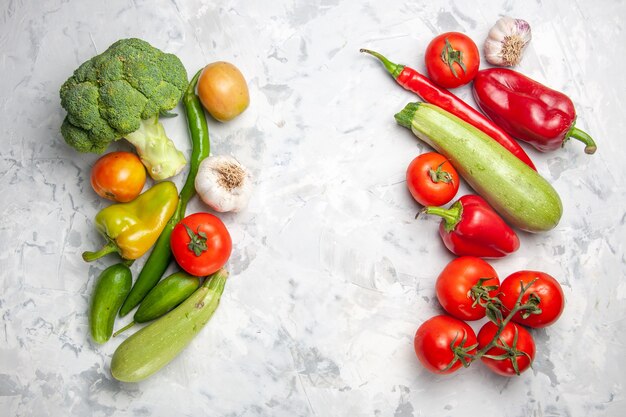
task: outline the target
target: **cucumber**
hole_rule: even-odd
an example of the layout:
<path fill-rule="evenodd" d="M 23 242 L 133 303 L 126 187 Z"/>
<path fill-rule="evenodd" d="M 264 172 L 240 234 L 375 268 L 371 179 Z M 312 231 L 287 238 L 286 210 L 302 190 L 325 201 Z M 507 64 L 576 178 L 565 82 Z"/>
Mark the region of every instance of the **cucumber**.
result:
<path fill-rule="evenodd" d="M 416 136 L 447 157 L 460 174 L 474 190 L 484 198 L 510 224 L 520 229 L 531 232 L 539 232 L 551 230 L 558 224 L 562 214 L 562 203 L 556 191 L 546 180 L 493 139 L 481 131 L 439 107 L 426 103 L 410 103 L 394 117 L 399 124 L 412 130 Z"/>
<path fill-rule="evenodd" d="M 172 274 L 158 283 L 146 296 L 141 303 L 134 315 L 133 321 L 113 334 L 114 337 L 138 323 L 143 323 L 157 319 L 177 306 L 190 296 L 200 286 L 202 278 L 190 275 L 185 272 L 178 272 Z"/>
<path fill-rule="evenodd" d="M 110 266 L 101 273 L 98 279 L 94 293 L 90 309 L 89 318 L 91 334 L 94 341 L 100 344 L 104 343 L 109 340 L 112 334 L 116 314 L 130 291 L 132 282 L 132 275 L 130 269 L 122 263 Z"/>
<path fill-rule="evenodd" d="M 115 379 L 125 382 L 138 382 L 152 375 L 170 362 L 186 347 L 209 320 L 218 306 L 228 274 L 226 270 L 221 269 L 204 282 L 202 286 L 176 308 L 131 336 L 120 345 L 114 353 L 111 364 L 111 374 Z"/>

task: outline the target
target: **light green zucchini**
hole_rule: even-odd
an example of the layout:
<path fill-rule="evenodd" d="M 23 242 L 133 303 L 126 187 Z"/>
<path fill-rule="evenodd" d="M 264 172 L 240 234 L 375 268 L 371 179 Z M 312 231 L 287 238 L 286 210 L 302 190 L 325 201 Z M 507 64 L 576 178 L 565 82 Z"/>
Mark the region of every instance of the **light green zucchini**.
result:
<path fill-rule="evenodd" d="M 115 350 L 111 364 L 111 372 L 113 377 L 123 382 L 138 382 L 152 375 L 170 362 L 186 347 L 209 320 L 218 306 L 228 274 L 226 270 L 222 269 L 209 278 L 188 298 L 176 308 L 129 337 Z"/>
<path fill-rule="evenodd" d="M 545 179 L 493 139 L 481 131 L 439 107 L 426 103 L 410 103 L 394 117 L 399 124 L 412 130 L 415 135 L 446 157 L 471 187 L 486 200 L 510 224 L 520 229 L 531 232 L 541 232 L 550 230 L 558 224 L 562 214 L 562 203 L 556 191 Z"/>

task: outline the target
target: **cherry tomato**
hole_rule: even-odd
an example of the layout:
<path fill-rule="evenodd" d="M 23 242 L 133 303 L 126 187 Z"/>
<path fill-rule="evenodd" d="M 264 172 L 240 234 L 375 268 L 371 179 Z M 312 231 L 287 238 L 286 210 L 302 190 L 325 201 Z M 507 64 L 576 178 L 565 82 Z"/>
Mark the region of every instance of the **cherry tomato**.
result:
<path fill-rule="evenodd" d="M 184 218 L 173 229 L 171 237 L 171 247 L 173 255 L 180 267 L 190 274 L 196 276 L 207 276 L 219 270 L 226 262 L 231 254 L 232 246 L 231 237 L 224 223 L 217 217 L 208 213 L 195 213 Z"/>
<path fill-rule="evenodd" d="M 465 363 L 469 365 L 469 359 L 464 355 L 472 355 L 476 353 L 477 342 L 475 333 L 471 327 L 464 322 L 446 315 L 438 315 L 424 322 L 417 330 L 414 341 L 414 349 L 419 360 L 426 369 L 436 374 L 448 374 L 456 371 Z M 455 348 L 456 352 L 452 350 L 451 346 Z"/>
<path fill-rule="evenodd" d="M 91 171 L 90 181 L 93 189 L 100 196 L 107 199 L 118 202 L 128 202 L 134 200 L 141 192 L 146 180 L 146 173 L 145 168 L 141 161 L 136 154 L 122 151 L 109 153 L 99 158 L 94 165 Z"/>
<path fill-rule="evenodd" d="M 523 311 L 517 313 L 512 320 L 518 323 L 534 328 L 540 328 L 548 326 L 554 323 L 560 316 L 564 307 L 564 295 L 561 287 L 557 280 L 551 276 L 542 272 L 525 270 L 516 272 L 510 275 L 502 282 L 500 298 L 505 309 L 502 314 L 506 314 L 514 307 L 521 290 L 521 281 L 526 287 L 531 281 L 536 280 L 528 289 L 522 297 L 521 303 L 524 304 L 530 301 L 536 303 L 540 313 L 536 314 L 530 311 L 531 314 L 524 318 L 522 316 Z"/>
<path fill-rule="evenodd" d="M 532 335 L 523 327 L 509 321 L 499 336 L 495 346 L 489 349 L 485 355 L 495 356 L 506 355 L 506 357 L 501 359 L 496 359 L 483 356 L 481 360 L 489 369 L 498 374 L 504 376 L 513 376 L 523 372 L 530 367 L 535 356 L 535 344 Z M 499 327 L 492 322 L 487 322 L 480 330 L 478 334 L 478 347 L 481 349 L 488 345 L 493 339 Z"/>
<path fill-rule="evenodd" d="M 223 122 L 233 119 L 247 108 L 249 104 L 249 93 L 246 81 L 238 68 L 227 62 L 215 62 L 206 66 L 198 79 L 197 88 L 197 93 L 202 104 L 209 113 L 217 120 Z"/>
<path fill-rule="evenodd" d="M 455 32 L 447 32 L 436 37 L 431 41 L 426 50 L 425 57 L 425 62 L 428 74 L 431 80 L 443 87 L 448 88 L 454 88 L 469 83 L 477 74 L 480 62 L 480 57 L 478 49 L 475 43 L 467 36 L 461 33 Z"/>
<path fill-rule="evenodd" d="M 430 152 L 419 155 L 411 162 L 407 170 L 406 177 L 409 190 L 414 199 L 423 206 L 441 206 L 451 201 L 458 191 L 459 185 L 459 177 L 457 172 L 445 157 L 435 152 Z"/>
<path fill-rule="evenodd" d="M 441 272 L 436 282 L 436 294 L 439 301 L 446 312 L 455 317 L 462 320 L 477 320 L 485 317 L 485 309 L 479 301 L 486 301 L 485 298 L 492 297 L 496 295 L 499 284 L 499 279 L 493 267 L 481 258 L 469 256 L 464 256 L 452 260 Z M 483 278 L 482 288 L 475 287 Z"/>

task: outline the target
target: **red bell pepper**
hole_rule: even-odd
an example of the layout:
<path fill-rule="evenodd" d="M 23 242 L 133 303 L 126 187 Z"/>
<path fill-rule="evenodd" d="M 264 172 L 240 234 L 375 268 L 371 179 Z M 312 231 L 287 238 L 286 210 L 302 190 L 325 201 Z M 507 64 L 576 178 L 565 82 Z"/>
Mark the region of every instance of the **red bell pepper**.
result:
<path fill-rule="evenodd" d="M 473 82 L 473 92 L 476 102 L 484 113 L 513 137 L 527 142 L 542 152 L 558 149 L 570 138 L 578 139 L 586 145 L 585 150 L 586 154 L 593 154 L 596 150 L 596 144 L 588 134 L 575 127 L 576 113 L 572 101 L 564 94 L 549 88 L 513 70 L 501 68 L 493 68 L 479 71 Z"/>
<path fill-rule="evenodd" d="M 501 128 L 491 121 L 481 113 L 447 90 L 436 85 L 427 77 L 407 66 L 393 63 L 379 53 L 365 49 L 359 50 L 377 57 L 397 83 L 406 89 L 413 92 L 425 101 L 440 107 L 472 125 L 494 139 L 531 168 L 536 171 L 534 164 L 521 146 Z"/>
<path fill-rule="evenodd" d="M 439 233 L 446 247 L 454 254 L 460 256 L 473 256 L 487 258 L 498 258 L 503 257 L 517 250 L 520 244 L 518 236 L 490 206 L 483 198 L 477 195 L 465 195 L 452 204 L 449 209 L 431 206 L 423 208 L 424 213 L 437 215 L 442 217 Z"/>

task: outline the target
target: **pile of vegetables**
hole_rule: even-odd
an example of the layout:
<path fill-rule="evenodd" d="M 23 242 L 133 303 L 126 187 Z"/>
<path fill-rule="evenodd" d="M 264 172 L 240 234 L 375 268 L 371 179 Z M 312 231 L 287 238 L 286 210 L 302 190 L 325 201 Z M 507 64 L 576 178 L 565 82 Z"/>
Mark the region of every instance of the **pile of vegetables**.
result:
<path fill-rule="evenodd" d="M 104 152 L 112 141 L 125 138 L 134 145 L 139 156 L 153 179 L 159 180 L 171 177 L 179 173 L 186 164 L 184 156 L 167 136 L 159 118 L 175 107 L 180 100 L 188 83 L 186 71 L 179 58 L 172 54 L 166 54 L 141 39 L 123 39 L 113 44 L 103 53 L 83 63 L 60 88 L 61 105 L 67 110 L 67 115 L 61 127 L 61 132 L 66 142 L 80 152 Z"/>
<path fill-rule="evenodd" d="M 231 155 L 211 155 L 206 111 L 215 121 L 226 122 L 240 115 L 250 105 L 246 80 L 234 65 L 221 61 L 206 65 L 188 81 L 187 71 L 177 56 L 163 52 L 140 39 L 122 39 L 81 65 L 60 88 L 61 105 L 68 112 L 60 130 L 66 142 L 80 152 L 103 153 L 112 142 L 124 138 L 134 146 L 135 152 L 114 151 L 103 156 L 93 165 L 90 182 L 99 197 L 115 202 L 96 213 L 94 224 L 105 240 L 101 249 L 83 252 L 83 259 L 89 262 L 114 253 L 119 259 L 99 274 L 89 312 L 90 332 L 95 343 L 102 343 L 140 323 L 149 323 L 119 345 L 112 358 L 111 373 L 117 380 L 133 382 L 148 378 L 176 357 L 208 322 L 218 306 L 228 275 L 225 267 L 234 245 L 227 228 L 217 214 L 202 212 L 186 215 L 187 204 L 196 194 L 215 213 L 243 211 L 250 197 L 252 180 L 249 171 Z M 586 153 L 593 154 L 597 149 L 592 137 L 575 127 L 576 113 L 571 99 L 509 68 L 480 69 L 480 51 L 474 42 L 463 33 L 449 32 L 435 37 L 425 50 L 426 76 L 367 48 L 360 51 L 375 56 L 398 83 L 425 101 L 407 104 L 394 118 L 435 150 L 415 157 L 406 171 L 408 190 L 421 207 L 420 214 L 441 217 L 439 233 L 446 248 L 456 256 L 442 271 L 436 282 L 436 297 L 446 313 L 428 319 L 417 330 L 414 340 L 415 354 L 426 369 L 436 373 L 450 373 L 479 360 L 498 375 L 518 375 L 530 367 L 537 350 L 530 329 L 551 326 L 560 316 L 564 307 L 564 294 L 557 280 L 544 272 L 529 269 L 512 273 L 501 282 L 494 268 L 482 258 L 500 258 L 518 251 L 522 243 L 516 229 L 540 234 L 556 227 L 562 216 L 562 202 L 553 186 L 538 173 L 533 161 L 516 140 L 526 141 L 542 153 L 559 149 L 572 137 L 584 143 Z M 523 20 L 504 17 L 490 30 L 484 51 L 489 64 L 511 66 L 518 65 L 531 38 L 530 26 Z M 183 106 L 192 146 L 188 160 L 167 135 L 164 124 L 180 101 Z M 480 112 L 448 90 L 470 83 Z M 445 208 L 457 195 L 462 178 L 476 193 L 463 196 Z M 132 262 L 151 252 L 133 284 Z M 132 321 L 114 333 L 116 316 L 125 317 L 136 308 Z M 188 175 L 180 191 L 170 179 L 179 174 L 189 164 Z M 466 322 L 485 318 L 489 319 L 476 334 Z M 173 259 L 179 269 L 162 280 Z"/>
<path fill-rule="evenodd" d="M 251 193 L 251 177 L 245 168 L 231 156 L 211 156 L 207 119 L 204 110 L 221 122 L 233 119 L 248 107 L 249 97 L 246 81 L 234 64 L 220 62 L 207 65 L 188 82 L 185 68 L 177 56 L 163 52 L 141 39 L 120 39 L 105 51 L 82 64 L 60 88 L 61 103 L 68 113 L 60 129 L 66 142 L 80 152 L 104 152 L 111 142 L 124 138 L 134 146 L 136 153 L 120 151 L 109 153 L 99 158 L 92 168 L 90 182 L 97 195 L 114 202 L 97 213 L 94 224 L 106 241 L 101 250 L 83 252 L 83 259 L 89 262 L 115 252 L 120 260 L 99 274 L 90 306 L 89 317 L 91 336 L 96 343 L 105 343 L 112 337 L 117 315 L 125 316 L 138 306 L 131 323 L 117 331 L 116 335 L 138 323 L 152 322 L 125 340 L 114 353 L 111 364 L 111 374 L 120 381 L 135 382 L 146 378 L 165 366 L 188 345 L 218 307 L 228 274 L 225 267 L 232 250 L 231 236 L 223 222 L 214 214 L 202 212 L 185 216 L 187 204 L 196 192 L 209 207 L 218 212 L 243 210 Z M 166 134 L 160 118 L 175 116 L 169 113 L 182 100 L 192 145 L 187 178 L 180 192 L 170 178 L 180 173 L 188 162 Z M 131 264 L 153 248 L 133 285 Z M 161 280 L 173 257 L 180 270 Z M 147 179 L 146 171 L 153 182 L 142 194 Z"/>
<path fill-rule="evenodd" d="M 436 373 L 451 373 L 480 359 L 491 371 L 504 376 L 518 375 L 530 367 L 535 355 L 535 346 L 530 328 L 545 327 L 555 322 L 564 310 L 564 296 L 558 281 L 547 273 L 533 270 L 518 271 L 510 275 L 501 283 L 495 269 L 482 258 L 501 258 L 519 250 L 521 242 L 515 229 L 536 233 L 549 231 L 557 226 L 562 214 L 562 202 L 553 186 L 540 175 L 529 156 L 515 140 L 523 140 L 542 152 L 557 150 L 571 138 L 583 141 L 587 155 L 596 152 L 596 144 L 589 135 L 575 127 L 576 115 L 573 103 L 568 97 L 510 69 L 502 68 L 480 69 L 480 56 L 477 45 L 464 33 L 448 32 L 435 37 L 425 50 L 425 61 L 428 77 L 407 66 L 395 64 L 379 53 L 368 49 L 360 50 L 377 58 L 398 84 L 418 95 L 424 102 L 410 103 L 394 116 L 398 124 L 407 128 L 436 151 L 417 156 L 408 167 L 406 177 L 409 192 L 422 207 L 419 213 L 441 217 L 439 233 L 446 248 L 456 256 L 442 271 L 436 282 L 436 295 L 446 314 L 427 319 L 417 330 L 414 341 L 416 355 L 425 368 Z M 491 29 L 483 51 L 491 65 L 514 66 L 520 62 L 525 48 L 531 40 L 530 26 L 525 20 L 502 17 Z M 480 112 L 446 89 L 470 83 Z M 447 208 L 441 207 L 455 198 L 461 177 L 477 193 L 462 196 Z M 485 318 L 489 318 L 477 334 L 466 322 Z"/>
<path fill-rule="evenodd" d="M 435 287 L 437 300 L 448 315 L 438 315 L 422 323 L 415 334 L 414 347 L 416 355 L 425 368 L 435 373 L 444 374 L 456 372 L 462 365 L 466 367 L 478 359 L 494 372 L 504 376 L 518 375 L 530 367 L 535 356 L 536 348 L 532 334 L 524 327 L 541 328 L 551 325 L 560 317 L 564 307 L 564 297 L 562 289 L 557 280 L 544 272 L 528 270 L 519 271 L 509 275 L 501 283 L 494 268 L 482 258 L 471 256 L 462 256 L 452 260 L 438 276 Z M 478 336 L 466 322 L 485 318 L 490 319 L 479 329 Z"/>

